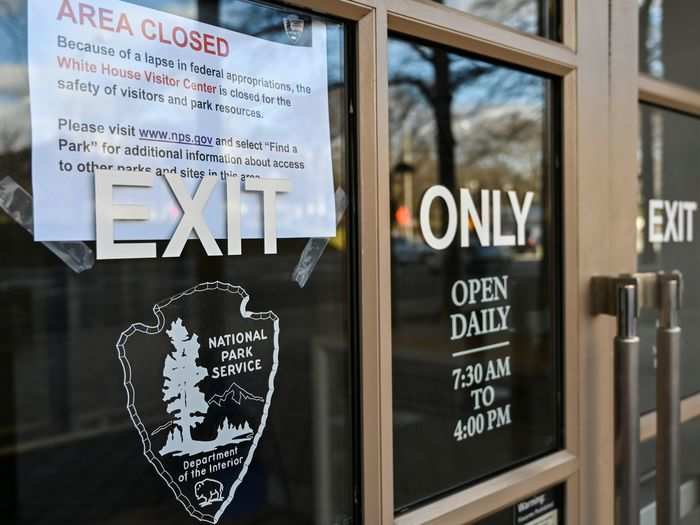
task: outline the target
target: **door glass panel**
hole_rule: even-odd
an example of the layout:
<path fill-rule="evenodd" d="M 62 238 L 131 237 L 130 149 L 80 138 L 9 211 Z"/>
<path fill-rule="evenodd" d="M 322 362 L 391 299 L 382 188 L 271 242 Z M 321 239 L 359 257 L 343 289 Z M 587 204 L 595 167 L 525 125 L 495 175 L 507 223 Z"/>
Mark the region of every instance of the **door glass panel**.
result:
<path fill-rule="evenodd" d="M 661 79 L 667 80 L 696 89 L 700 89 L 700 70 L 696 67 L 697 57 L 700 52 L 700 41 L 697 37 L 697 28 L 700 23 L 700 3 L 686 0 L 639 0 L 639 41 L 640 71 Z"/>
<path fill-rule="evenodd" d="M 557 87 L 554 80 L 395 37 L 390 41 L 391 221 L 395 504 L 398 511 L 561 447 L 560 296 L 558 177 L 554 162 L 558 152 L 553 130 L 557 127 Z"/>
<path fill-rule="evenodd" d="M 456 9 L 484 18 L 490 21 L 499 23 L 518 30 L 556 40 L 560 40 L 559 4 L 558 0 L 433 0 L 447 6 Z"/>
<path fill-rule="evenodd" d="M 640 104 L 640 190 L 637 225 L 638 271 L 648 272 L 680 270 L 684 277 L 684 294 L 680 317 L 682 333 L 681 352 L 681 389 L 684 397 L 700 391 L 700 353 L 697 346 L 700 335 L 700 278 L 696 266 L 700 258 L 700 243 L 698 239 L 698 219 L 696 210 L 700 199 L 700 178 L 696 172 L 700 162 L 700 119 L 645 104 Z M 643 413 L 655 408 L 655 362 L 656 312 L 645 312 L 640 319 L 641 361 L 640 405 Z"/>
<path fill-rule="evenodd" d="M 181 257 L 117 261 L 86 259 L 83 273 L 76 273 L 49 249 L 57 246 L 35 242 L 24 227 L 31 226 L 31 207 L 26 207 L 32 188 L 30 105 L 27 69 L 27 0 L 0 3 L 0 188 L 0 365 L 0 522 L 18 524 L 198 524 L 189 514 L 205 515 L 207 506 L 221 503 L 226 495 L 213 483 L 195 489 L 196 500 L 186 509 L 172 480 L 168 482 L 151 461 L 179 436 L 173 428 L 182 428 L 184 416 L 193 421 L 190 444 L 213 441 L 212 436 L 195 436 L 197 420 L 229 410 L 249 419 L 219 422 L 216 437 L 248 447 L 254 431 L 256 447 L 231 503 L 218 519 L 218 524 L 352 524 L 357 516 L 355 389 L 355 214 L 344 212 L 328 245 L 318 239 L 279 239 L 276 255 L 264 255 L 262 239 L 242 240 L 242 256 L 206 257 L 199 240 L 189 240 Z M 323 25 L 326 34 L 333 187 L 342 190 L 349 211 L 355 208 L 350 111 L 352 93 L 347 58 L 351 28 L 338 21 L 252 2 L 234 1 L 145 0 L 138 3 L 284 43 L 304 33 L 301 21 Z M 264 312 L 254 316 L 269 332 L 226 332 L 237 341 L 244 336 L 253 349 L 279 347 L 274 383 L 250 382 L 262 390 L 232 388 L 203 400 L 188 386 L 193 412 L 178 408 L 178 425 L 168 418 L 176 398 L 166 399 L 165 383 L 189 384 L 203 374 L 238 374 L 241 379 L 258 366 L 246 349 L 227 354 L 232 367 L 216 368 L 202 354 L 190 364 L 195 333 L 202 348 L 212 348 L 211 327 L 245 326 L 243 312 Z M 154 306 L 171 297 L 183 324 L 170 323 L 171 341 L 178 353 L 157 352 L 168 342 L 140 343 L 127 368 L 119 341 L 133 322 L 155 323 Z M 321 258 L 302 287 L 292 274 L 310 247 Z M 207 472 L 237 467 L 242 472 L 239 452 L 228 448 L 223 459 L 218 448 Z M 207 115 L 212 133 L 226 127 L 224 121 Z M 163 448 L 145 446 L 144 435 L 163 440 Z M 95 253 L 94 241 L 79 244 L 81 255 Z M 206 462 L 180 469 L 199 477 Z M 219 291 L 209 303 L 197 298 L 211 289 Z M 263 434 L 252 428 L 261 416 L 267 418 Z M 181 375 L 176 364 L 185 364 L 198 375 Z M 22 212 L 8 204 L 8 197 L 25 204 Z M 221 283 L 240 285 L 250 297 L 246 304 L 240 290 Z M 187 458 L 175 453 L 171 464 L 177 466 Z M 300 122 L 274 122 L 294 129 Z M 163 254 L 166 242 L 157 242 L 157 254 Z M 137 431 L 133 405 L 143 425 Z M 127 392 L 137 401 L 127 408 Z M 112 102 L 100 102 L 111 111 Z"/>
<path fill-rule="evenodd" d="M 681 428 L 681 448 L 680 452 L 681 478 L 680 503 L 682 525 L 700 525 L 700 449 L 697 445 L 700 441 L 700 419 L 694 419 L 684 423 Z M 656 478 L 655 468 L 656 440 L 650 440 L 643 443 L 640 450 L 640 469 L 642 473 L 640 499 L 641 511 L 640 525 L 656 525 L 656 520 L 655 512 L 656 496 L 655 486 Z"/>

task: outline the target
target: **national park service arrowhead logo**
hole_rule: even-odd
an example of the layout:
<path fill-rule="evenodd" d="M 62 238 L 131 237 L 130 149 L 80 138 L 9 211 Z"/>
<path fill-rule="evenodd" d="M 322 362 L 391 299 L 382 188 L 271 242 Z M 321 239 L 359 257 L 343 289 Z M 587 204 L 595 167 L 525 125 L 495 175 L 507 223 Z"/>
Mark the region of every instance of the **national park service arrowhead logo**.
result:
<path fill-rule="evenodd" d="M 156 324 L 133 323 L 119 338 L 117 349 L 123 369 L 128 411 L 142 441 L 145 456 L 191 516 L 203 522 L 216 523 L 233 500 L 237 489 L 245 477 L 266 424 L 278 365 L 279 341 L 279 318 L 272 312 L 250 312 L 247 308 L 250 297 L 242 287 L 220 282 L 201 284 L 153 306 Z"/>

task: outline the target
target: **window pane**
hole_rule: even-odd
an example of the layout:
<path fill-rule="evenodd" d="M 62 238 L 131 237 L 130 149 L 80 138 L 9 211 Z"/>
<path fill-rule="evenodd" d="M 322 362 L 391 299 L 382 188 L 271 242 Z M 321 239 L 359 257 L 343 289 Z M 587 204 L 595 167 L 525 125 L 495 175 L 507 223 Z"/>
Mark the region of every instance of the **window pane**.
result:
<path fill-rule="evenodd" d="M 556 88 L 553 80 L 399 38 L 390 39 L 391 214 L 395 500 L 398 511 L 557 448 L 561 444 L 559 306 L 558 178 L 553 164 L 557 149 L 553 136 Z"/>
<path fill-rule="evenodd" d="M 279 319 L 279 363 L 265 427 L 233 500 L 217 523 L 221 524 L 354 524 L 356 484 L 354 404 L 355 322 L 355 223 L 346 212 L 303 288 L 291 277 L 310 239 L 280 239 L 276 255 L 263 255 L 263 240 L 243 240 L 242 257 L 205 257 L 199 240 L 189 241 L 181 257 L 116 261 L 97 261 L 92 269 L 76 274 L 18 224 L 19 215 L 3 212 L 4 195 L 0 197 L 0 452 L 0 522 L 17 524 L 132 525 L 163 523 L 189 525 L 198 522 L 178 500 L 177 490 L 163 480 L 149 462 L 144 445 L 127 409 L 126 369 L 116 347 L 121 334 L 135 321 L 153 322 L 153 305 L 202 283 L 234 283 L 249 293 L 248 312 L 273 312 Z M 355 200 L 348 108 L 351 104 L 346 57 L 349 26 L 327 19 L 244 1 L 144 0 L 137 3 L 280 42 L 289 42 L 283 19 L 319 21 L 325 29 L 327 40 L 328 88 L 334 187 L 342 189 L 352 210 Z M 8 180 L 32 194 L 30 103 L 27 70 L 27 0 L 4 2 L 0 12 L 0 185 Z M 132 358 L 130 371 L 141 420 L 146 430 L 162 424 L 150 436 L 172 435 L 160 382 L 145 382 L 144 377 L 161 379 L 168 364 L 160 346 L 143 344 Z M 200 330 L 242 322 L 242 298 L 206 304 L 196 301 L 194 292 L 179 311 L 189 334 L 198 334 L 202 351 L 213 343 Z M 220 393 L 219 401 L 250 420 L 221 422 L 221 431 L 244 446 L 251 441 L 248 429 L 261 414 L 261 391 L 244 392 L 242 388 Z M 222 500 L 214 489 L 197 496 L 196 510 Z M 197 374 L 214 373 L 200 353 L 195 367 Z M 212 134 L 227 126 L 224 120 L 208 116 Z M 234 363 L 248 363 L 248 354 L 239 352 L 228 360 L 240 374 Z M 210 396 L 206 416 L 217 411 Z M 272 125 L 298 126 L 304 123 L 284 121 Z M 157 252 L 162 254 L 167 243 L 158 241 Z M 99 99 L 110 112 L 112 102 Z M 204 417 L 199 408 L 191 418 Z M 94 241 L 84 245 L 94 252 Z"/>
<path fill-rule="evenodd" d="M 537 35 L 556 40 L 561 40 L 558 4 L 558 0 L 433 0 L 445 5 L 507 26 L 524 32 Z"/>
<path fill-rule="evenodd" d="M 697 67 L 697 57 L 700 52 L 700 40 L 697 36 L 697 28 L 700 23 L 700 3 L 691 1 L 677 0 L 639 0 L 640 7 L 639 18 L 640 71 L 650 74 L 657 78 L 664 79 L 696 89 L 700 89 L 700 71 Z"/>
<path fill-rule="evenodd" d="M 697 270 L 697 262 L 700 258 L 700 244 L 697 239 L 697 204 L 700 199 L 700 179 L 697 174 L 697 168 L 700 164 L 700 119 L 641 103 L 640 108 L 641 139 L 637 247 L 638 253 L 637 266 L 639 271 L 650 272 L 680 270 L 684 277 L 684 296 L 679 318 L 682 329 L 681 354 L 681 386 L 683 395 L 687 396 L 700 391 L 700 354 L 698 346 L 700 335 L 700 277 Z M 656 403 L 655 392 L 656 379 L 655 358 L 657 312 L 643 312 L 639 326 L 641 342 L 640 362 L 641 378 L 640 406 L 643 413 L 654 409 Z"/>

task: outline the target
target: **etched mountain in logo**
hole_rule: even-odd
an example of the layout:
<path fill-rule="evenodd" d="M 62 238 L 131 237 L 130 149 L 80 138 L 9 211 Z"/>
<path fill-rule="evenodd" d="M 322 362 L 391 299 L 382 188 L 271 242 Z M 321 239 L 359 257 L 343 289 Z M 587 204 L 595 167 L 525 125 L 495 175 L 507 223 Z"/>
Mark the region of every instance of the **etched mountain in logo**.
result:
<path fill-rule="evenodd" d="M 216 394 L 210 399 L 209 404 L 215 404 L 219 406 L 223 406 L 230 401 L 238 405 L 241 405 L 243 401 L 251 400 L 250 401 L 264 402 L 264 398 L 253 395 L 235 383 L 232 384 L 223 395 Z"/>
<path fill-rule="evenodd" d="M 143 443 L 145 456 L 190 515 L 203 522 L 216 523 L 234 498 L 236 490 L 243 481 L 253 458 L 267 421 L 278 363 L 279 341 L 279 320 L 273 312 L 254 313 L 246 310 L 250 297 L 241 287 L 219 282 L 202 284 L 153 306 L 157 325 L 133 324 L 120 337 L 117 347 L 123 368 L 128 411 Z M 158 421 L 144 420 L 139 414 L 153 411 L 154 402 Z"/>

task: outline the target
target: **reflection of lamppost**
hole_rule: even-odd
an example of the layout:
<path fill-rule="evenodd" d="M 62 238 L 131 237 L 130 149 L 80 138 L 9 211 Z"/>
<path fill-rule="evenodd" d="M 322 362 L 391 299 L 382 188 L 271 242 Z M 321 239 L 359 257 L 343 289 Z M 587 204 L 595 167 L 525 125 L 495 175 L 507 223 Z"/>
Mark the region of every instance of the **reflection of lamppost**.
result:
<path fill-rule="evenodd" d="M 393 293 L 398 290 L 398 283 L 402 281 L 399 275 L 400 266 L 396 265 L 397 261 L 393 236 L 399 233 L 404 239 L 413 240 L 413 176 L 416 170 L 411 163 L 406 161 L 406 148 L 404 148 L 400 160 L 392 169 L 390 173 L 392 200 L 393 207 L 392 212 L 392 223 L 396 223 L 398 227 L 398 232 L 392 231 L 392 267 L 391 276 Z M 398 322 L 399 316 L 398 305 L 399 301 L 392 299 L 392 319 L 394 323 Z"/>
<path fill-rule="evenodd" d="M 415 169 L 413 165 L 402 160 L 392 169 L 392 179 L 401 183 L 402 189 L 402 199 L 403 203 L 397 206 L 394 219 L 398 225 L 403 231 L 406 238 L 413 239 L 414 235 L 413 224 L 413 177 L 415 174 Z"/>
<path fill-rule="evenodd" d="M 220 22 L 219 18 L 220 10 L 220 0 L 197 0 L 197 6 L 199 17 L 199 21 L 214 25 L 218 25 Z"/>

